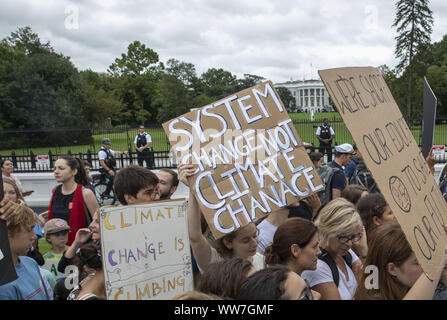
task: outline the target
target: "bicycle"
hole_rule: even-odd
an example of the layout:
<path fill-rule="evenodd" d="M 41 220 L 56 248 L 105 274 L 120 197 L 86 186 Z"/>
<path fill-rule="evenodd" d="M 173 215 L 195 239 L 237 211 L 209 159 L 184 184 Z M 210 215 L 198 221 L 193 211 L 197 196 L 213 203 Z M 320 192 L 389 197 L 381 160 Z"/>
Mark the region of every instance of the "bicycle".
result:
<path fill-rule="evenodd" d="M 111 190 L 108 196 L 104 194 L 107 188 L 108 183 L 109 179 L 105 173 L 100 173 L 92 175 L 93 184 L 95 188 L 97 201 L 100 206 L 107 205 L 114 205 L 117 199 L 116 198 L 113 188 Z"/>

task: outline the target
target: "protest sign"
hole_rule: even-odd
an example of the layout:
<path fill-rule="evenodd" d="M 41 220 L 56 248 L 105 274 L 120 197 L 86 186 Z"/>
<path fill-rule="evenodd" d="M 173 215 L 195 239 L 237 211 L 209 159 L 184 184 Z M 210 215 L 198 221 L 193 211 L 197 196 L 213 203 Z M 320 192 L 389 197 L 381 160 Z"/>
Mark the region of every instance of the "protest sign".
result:
<path fill-rule="evenodd" d="M 8 236 L 6 221 L 0 219 L 0 286 L 8 283 L 13 281 L 17 279 L 17 273 L 16 273 L 11 254 L 9 241 Z"/>
<path fill-rule="evenodd" d="M 186 219 L 186 204 L 184 200 L 162 201 L 146 204 L 116 207 L 102 207 L 100 211 L 101 227 L 101 239 L 107 300 L 128 300 L 169 299 L 177 293 L 194 289 L 193 285 L 190 248 Z"/>
<path fill-rule="evenodd" d="M 17 275 L 15 269 L 12 259 L 6 221 L 1 219 L 0 220 L 0 286 L 13 281 L 17 279 Z M 0 175 L 0 201 L 2 201 L 4 196 L 3 181 L 2 175 Z"/>
<path fill-rule="evenodd" d="M 190 189 L 194 194 L 215 238 L 219 238 L 259 218 L 321 190 L 323 185 L 278 95 L 271 82 L 269 81 L 244 90 L 206 106 L 194 110 L 163 124 L 164 129 L 177 156 L 178 163 L 190 163 L 197 166 L 195 173 L 189 180 Z"/>
<path fill-rule="evenodd" d="M 379 70 L 371 67 L 354 67 L 324 70 L 318 71 L 330 96 L 359 149 L 369 170 L 401 226 L 412 249 L 427 276 L 432 279 L 442 260 L 447 239 L 444 229 L 447 219 L 447 205 L 441 194 L 420 150 Z"/>
<path fill-rule="evenodd" d="M 422 153 L 424 157 L 427 157 L 433 144 L 435 124 L 436 112 L 437 103 L 437 99 L 430 86 L 425 76 L 424 79 L 424 83 L 423 106 L 423 111 L 422 134 Z"/>

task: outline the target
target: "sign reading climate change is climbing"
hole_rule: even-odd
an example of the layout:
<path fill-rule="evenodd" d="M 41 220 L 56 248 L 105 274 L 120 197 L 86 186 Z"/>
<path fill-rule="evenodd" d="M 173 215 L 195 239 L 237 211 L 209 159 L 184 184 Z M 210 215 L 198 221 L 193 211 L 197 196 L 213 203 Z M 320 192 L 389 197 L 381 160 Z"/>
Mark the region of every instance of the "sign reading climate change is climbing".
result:
<path fill-rule="evenodd" d="M 100 211 L 101 227 L 101 246 L 103 260 L 106 292 L 108 300 L 130 300 L 169 299 L 176 294 L 193 289 L 193 285 L 190 248 L 186 220 L 186 206 L 184 200 L 159 201 L 145 204 L 114 207 L 102 207 Z"/>
<path fill-rule="evenodd" d="M 447 240 L 443 226 L 447 223 L 447 206 L 433 177 L 430 173 L 424 158 L 410 131 L 379 70 L 371 67 L 353 67 L 318 71 L 326 88 L 358 147 L 381 192 L 395 215 L 426 274 L 432 278 L 441 262 Z"/>
<path fill-rule="evenodd" d="M 209 105 L 195 110 L 162 124 L 180 163 L 191 163 L 197 166 L 194 176 L 189 178 L 189 183 L 214 236 L 218 238 L 285 206 L 321 190 L 323 185 L 272 83 L 269 81 L 244 90 Z"/>

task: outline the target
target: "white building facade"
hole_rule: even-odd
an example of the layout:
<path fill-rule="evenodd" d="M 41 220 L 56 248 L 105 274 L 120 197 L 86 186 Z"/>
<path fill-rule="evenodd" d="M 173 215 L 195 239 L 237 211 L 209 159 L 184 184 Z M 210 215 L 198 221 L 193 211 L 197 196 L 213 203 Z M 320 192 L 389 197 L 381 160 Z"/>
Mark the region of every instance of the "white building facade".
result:
<path fill-rule="evenodd" d="M 330 104 L 329 100 L 329 96 L 321 80 L 304 80 L 302 81 L 288 81 L 284 83 L 279 83 L 275 84 L 275 87 L 282 87 L 287 88 L 295 99 L 296 103 L 297 111 L 314 113 L 319 112 L 330 112 L 335 110 Z"/>

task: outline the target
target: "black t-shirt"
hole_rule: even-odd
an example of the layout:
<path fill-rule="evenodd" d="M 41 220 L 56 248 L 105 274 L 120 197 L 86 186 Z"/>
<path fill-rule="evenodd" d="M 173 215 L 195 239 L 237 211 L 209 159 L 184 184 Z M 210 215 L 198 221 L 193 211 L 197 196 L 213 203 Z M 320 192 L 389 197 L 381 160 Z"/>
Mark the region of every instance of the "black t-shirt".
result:
<path fill-rule="evenodd" d="M 62 192 L 62 185 L 60 185 L 56 187 L 55 194 L 53 199 L 52 208 L 52 218 L 56 218 L 63 219 L 68 223 L 69 223 L 70 215 L 72 206 L 73 198 L 75 191 L 72 193 L 68 195 L 63 195 Z"/>
<path fill-rule="evenodd" d="M 331 185 L 331 189 L 338 189 L 342 191 L 345 189 L 346 185 L 346 176 L 345 176 L 343 168 L 334 161 L 333 161 L 328 165 L 333 168 L 337 168 L 340 170 L 335 171 L 332 180 Z"/>

